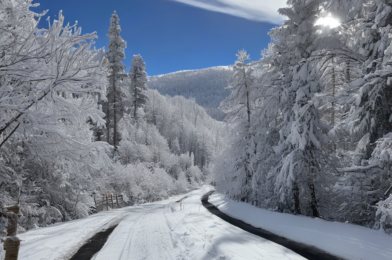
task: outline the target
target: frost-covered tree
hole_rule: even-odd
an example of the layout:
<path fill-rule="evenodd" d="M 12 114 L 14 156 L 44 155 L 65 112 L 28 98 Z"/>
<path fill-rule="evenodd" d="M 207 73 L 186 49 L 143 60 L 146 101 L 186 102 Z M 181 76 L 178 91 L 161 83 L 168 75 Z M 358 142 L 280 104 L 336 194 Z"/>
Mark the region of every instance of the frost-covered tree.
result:
<path fill-rule="evenodd" d="M 318 212 L 315 191 L 314 180 L 318 165 L 318 159 L 314 152 L 320 148 L 320 124 L 318 118 L 318 113 L 311 100 L 319 87 L 317 73 L 307 61 L 317 46 L 317 38 L 315 22 L 319 14 L 322 1 L 289 1 L 289 7 L 280 9 L 280 13 L 288 17 L 283 26 L 273 30 L 270 34 L 275 42 L 270 46 L 272 54 L 267 59 L 272 65 L 277 67 L 275 82 L 281 86 L 275 89 L 279 96 L 279 112 L 270 111 L 275 115 L 279 115 L 276 124 L 279 130 L 280 136 L 279 145 L 273 149 L 277 155 L 282 157 L 281 162 L 275 167 L 271 169 L 276 178 L 275 190 L 279 195 L 279 206 L 280 210 L 292 212 L 298 214 L 306 214 L 318 216 Z M 305 200 L 311 202 L 306 205 Z M 303 197 L 309 198 L 301 201 Z"/>
<path fill-rule="evenodd" d="M 45 156 L 52 153 L 44 149 L 57 150 L 56 154 L 65 153 L 71 157 L 78 156 L 69 146 L 76 145 L 66 131 L 53 122 L 58 122 L 63 125 L 72 124 L 84 124 L 83 120 L 91 119 L 99 124 L 103 124 L 103 113 L 98 109 L 96 96 L 105 92 L 104 76 L 100 73 L 100 64 L 94 61 L 94 57 L 97 52 L 91 50 L 92 40 L 97 36 L 93 34 L 81 35 L 80 27 L 64 25 L 64 18 L 60 12 L 58 20 L 47 29 L 36 30 L 37 23 L 33 24 L 29 34 L 18 35 L 16 31 L 10 34 L 23 40 L 11 44 L 4 54 L 0 61 L 2 65 L 0 112 L 1 116 L 0 122 L 1 146 L 15 133 L 22 133 L 26 138 L 26 144 L 35 154 Z M 10 9 L 14 14 L 13 19 L 18 16 L 25 17 L 24 13 L 18 13 L 15 9 Z M 30 7 L 26 2 L 23 6 L 26 10 Z M 8 34 L 6 29 L 3 33 Z"/>
<path fill-rule="evenodd" d="M 392 127 L 390 119 L 392 109 L 390 83 L 391 70 L 390 66 L 391 56 L 391 41 L 389 37 L 390 27 L 389 22 L 392 16 L 392 4 L 388 1 L 368 1 L 362 10 L 363 18 L 356 21 L 357 30 L 355 34 L 365 36 L 358 41 L 358 52 L 367 59 L 362 65 L 362 77 L 351 84 L 356 88 L 357 92 L 350 101 L 351 109 L 339 127 L 349 129 L 353 137 L 352 141 L 356 153 L 352 158 L 350 167 L 343 168 L 345 178 L 350 177 L 354 180 L 350 186 L 361 186 L 358 192 L 362 199 L 354 200 L 356 205 L 354 218 L 356 222 L 370 227 L 374 222 L 385 229 L 389 230 L 388 217 L 388 205 L 383 203 L 388 201 L 388 194 L 385 194 L 389 186 L 389 167 L 388 152 Z M 377 203 L 387 208 L 380 208 L 375 212 L 373 205 Z"/>
<path fill-rule="evenodd" d="M 255 79 L 252 85 L 251 103 L 254 109 L 250 129 L 252 136 L 252 144 L 233 145 L 251 148 L 249 164 L 253 170 L 252 191 L 245 199 L 257 205 L 271 209 L 355 223 L 370 227 L 381 227 L 390 232 L 391 222 L 390 204 L 391 182 L 389 157 L 391 125 L 391 106 L 389 89 L 391 74 L 391 41 L 389 37 L 392 6 L 390 1 L 363 0 L 359 1 L 324 0 L 308 1 L 294 0 L 288 2 L 289 7 L 281 9 L 280 13 L 289 17 L 282 26 L 271 31 L 272 42 L 261 60 L 255 63 L 253 75 Z M 238 200 L 245 182 L 237 178 L 231 178 L 226 169 L 240 169 L 236 166 L 238 155 L 229 149 L 219 157 L 217 164 L 217 189 Z M 327 16 L 338 18 L 342 24 L 337 29 L 315 25 L 318 19 Z"/>
<path fill-rule="evenodd" d="M 61 11 L 57 20 L 46 29 L 37 29 L 38 21 L 34 18 L 41 17 L 28 9 L 35 6 L 29 1 L 14 0 L 0 2 L 0 13 L 2 20 L 0 24 L 3 53 L 0 58 L 1 75 L 0 94 L 0 172 L 9 182 L 0 181 L 6 187 L 0 191 L 2 202 L 9 204 L 19 202 L 24 216 L 20 223 L 25 228 L 31 228 L 37 225 L 46 225 L 58 221 L 81 217 L 89 214 L 89 203 L 80 203 L 81 193 L 92 186 L 88 179 L 98 177 L 100 172 L 105 170 L 110 163 L 105 151 L 108 146 L 103 142 L 93 142 L 90 121 L 100 126 L 104 125 L 104 115 L 97 105 L 98 97 L 106 92 L 106 77 L 101 72 L 100 63 L 95 56 L 100 52 L 91 48 L 95 34 L 81 34 L 81 29 L 75 25 L 64 24 L 64 18 Z"/>
<path fill-rule="evenodd" d="M 282 202 L 291 207 L 296 214 L 300 213 L 317 217 L 319 217 L 318 203 L 316 196 L 316 188 L 315 184 L 320 173 L 320 158 L 322 145 L 325 141 L 322 135 L 323 125 L 319 119 L 317 110 L 311 100 L 314 94 L 319 91 L 319 84 L 316 69 L 306 62 L 295 69 L 292 85 L 296 92 L 296 98 L 293 110 L 295 113 L 294 121 L 292 122 L 290 131 L 285 143 L 279 149 L 285 149 L 288 153 L 282 161 L 282 167 L 277 177 L 276 191 L 282 194 Z M 306 198 L 309 204 L 303 202 L 300 198 Z M 306 212 L 309 208 L 311 212 Z"/>
<path fill-rule="evenodd" d="M 124 70 L 126 67 L 122 60 L 125 59 L 124 49 L 126 48 L 126 43 L 122 38 L 120 34 L 121 30 L 119 23 L 119 18 L 116 12 L 114 12 L 110 20 L 110 27 L 107 35 L 109 38 L 108 50 L 105 55 L 105 56 L 108 61 L 109 75 L 108 77 L 109 85 L 107 93 L 106 116 L 107 138 L 108 143 L 113 145 L 116 151 L 120 138 L 118 128 L 118 123 L 120 120 L 123 113 L 123 100 L 125 96 L 122 82 L 126 77 Z"/>
<path fill-rule="evenodd" d="M 226 113 L 225 121 L 233 127 L 235 135 L 237 135 L 237 142 L 231 146 L 231 149 L 235 149 L 237 154 L 235 165 L 228 169 L 229 178 L 237 181 L 241 187 L 241 191 L 237 190 L 238 193 L 236 197 L 239 199 L 245 200 L 251 192 L 251 183 L 253 171 L 250 166 L 250 147 L 252 136 L 250 129 L 252 122 L 251 88 L 254 80 L 252 74 L 252 66 L 247 62 L 250 58 L 246 51 L 242 50 L 236 55 L 238 58 L 233 67 L 234 74 L 233 77 L 233 82 L 231 83 L 232 93 L 221 104 L 220 109 Z"/>
<path fill-rule="evenodd" d="M 134 56 L 131 62 L 131 67 L 129 72 L 129 76 L 131 81 L 130 91 L 132 98 L 133 117 L 137 119 L 138 110 L 143 108 L 146 103 L 148 99 L 146 94 L 147 86 L 147 74 L 145 71 L 146 65 L 141 56 L 142 55 L 134 55 Z"/>
<path fill-rule="evenodd" d="M 148 122 L 154 124 L 162 135 L 168 140 L 169 148 L 173 150 L 179 149 L 178 153 L 194 154 L 194 162 L 196 166 L 205 171 L 213 166 L 215 155 L 221 151 L 224 145 L 224 141 L 226 136 L 223 123 L 213 120 L 206 112 L 203 108 L 196 104 L 195 100 L 189 100 L 179 96 L 172 97 L 160 95 L 156 90 L 147 90 L 148 101 L 145 107 L 145 113 Z"/>

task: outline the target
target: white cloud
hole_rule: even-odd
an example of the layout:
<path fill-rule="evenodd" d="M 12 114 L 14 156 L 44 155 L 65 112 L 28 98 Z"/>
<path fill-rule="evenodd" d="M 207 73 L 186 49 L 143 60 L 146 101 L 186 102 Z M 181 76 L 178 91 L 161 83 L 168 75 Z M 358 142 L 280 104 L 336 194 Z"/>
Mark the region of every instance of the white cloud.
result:
<path fill-rule="evenodd" d="M 251 20 L 274 23 L 274 24 L 278 24 L 282 23 L 285 17 L 278 14 L 278 9 L 286 6 L 287 0 L 172 0 L 174 1 L 215 12 L 219 12 Z"/>

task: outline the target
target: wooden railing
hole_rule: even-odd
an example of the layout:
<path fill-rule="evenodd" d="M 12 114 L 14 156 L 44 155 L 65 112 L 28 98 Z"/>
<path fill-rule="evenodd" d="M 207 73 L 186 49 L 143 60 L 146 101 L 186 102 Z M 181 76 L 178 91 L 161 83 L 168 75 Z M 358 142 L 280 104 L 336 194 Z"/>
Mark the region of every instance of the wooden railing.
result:
<path fill-rule="evenodd" d="M 181 211 L 184 207 L 183 206 L 183 200 L 184 200 L 189 196 L 186 196 L 182 198 L 177 201 L 174 202 L 181 204 L 180 205 L 180 209 Z"/>
<path fill-rule="evenodd" d="M 124 204 L 123 195 L 119 194 L 107 193 L 103 193 L 105 194 L 97 195 L 99 196 L 94 195 L 94 200 L 97 211 L 102 211 L 106 209 L 107 210 L 109 210 L 109 207 L 113 209 L 114 208 L 121 208 Z"/>

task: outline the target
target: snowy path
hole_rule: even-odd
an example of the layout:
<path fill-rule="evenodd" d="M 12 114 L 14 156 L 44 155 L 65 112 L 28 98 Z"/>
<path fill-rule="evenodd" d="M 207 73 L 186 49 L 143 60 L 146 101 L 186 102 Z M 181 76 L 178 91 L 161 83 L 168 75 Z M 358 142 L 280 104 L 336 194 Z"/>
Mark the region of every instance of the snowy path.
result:
<path fill-rule="evenodd" d="M 189 193 L 183 203 L 183 210 L 175 201 L 184 196 L 177 196 L 164 201 L 109 211 L 96 214 L 84 219 L 58 224 L 45 228 L 41 228 L 19 235 L 22 240 L 19 259 L 28 260 L 68 260 L 89 239 L 96 233 L 114 225 L 118 224 L 103 247 L 92 259 L 97 260 L 133 260 L 144 259 L 148 260 L 165 259 L 173 260 L 178 259 L 206 260 L 215 259 L 219 260 L 238 259 L 304 259 L 303 257 L 286 248 L 235 227 L 212 214 L 201 205 L 200 198 L 213 187 L 205 186 L 200 189 Z M 378 259 L 392 259 L 392 237 L 380 232 L 358 226 L 278 213 L 260 209 L 244 203 L 240 203 L 225 199 L 221 194 L 213 194 L 209 201 L 214 204 L 223 212 L 235 218 L 240 219 L 256 227 L 260 227 L 293 240 L 317 247 L 346 259 Z"/>
<path fill-rule="evenodd" d="M 223 221 L 210 213 L 201 205 L 200 197 L 208 191 L 206 187 L 188 194 L 189 198 L 184 201 L 184 209 L 180 210 L 179 204 L 170 202 L 153 203 L 144 206 L 144 211 L 139 214 L 134 214 L 124 219 L 111 235 L 103 248 L 93 259 L 98 260 L 116 259 L 120 260 L 135 259 L 166 259 L 170 260 L 181 259 L 305 259 L 287 249 L 276 244 L 248 233 Z"/>
<path fill-rule="evenodd" d="M 77 251 L 80 246 L 97 232 L 120 221 L 120 223 L 110 236 L 102 249 L 92 258 L 96 260 L 155 259 L 209 259 L 217 259 L 221 260 L 238 259 L 305 259 L 292 251 L 274 243 L 248 233 L 229 224 L 208 212 L 201 204 L 200 197 L 212 188 L 206 186 L 201 189 L 188 194 L 188 198 L 184 200 L 184 209 L 180 210 L 180 204 L 173 202 L 183 196 L 179 196 L 164 201 L 100 213 L 84 219 L 30 231 L 19 236 L 25 241 L 21 244 L 20 259 L 31 260 L 69 259 L 71 255 Z"/>

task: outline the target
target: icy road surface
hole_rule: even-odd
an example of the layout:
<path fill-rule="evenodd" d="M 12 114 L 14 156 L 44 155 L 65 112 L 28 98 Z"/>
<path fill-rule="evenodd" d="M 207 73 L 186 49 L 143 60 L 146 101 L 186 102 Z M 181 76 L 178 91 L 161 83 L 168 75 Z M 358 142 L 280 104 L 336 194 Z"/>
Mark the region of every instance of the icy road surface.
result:
<path fill-rule="evenodd" d="M 24 241 L 21 246 L 20 259 L 31 260 L 68 259 L 89 238 L 105 226 L 121 221 L 117 227 L 110 236 L 102 249 L 93 258 L 94 260 L 163 259 L 173 260 L 178 259 L 217 259 L 221 260 L 236 259 L 305 259 L 292 251 L 274 243 L 248 233 L 229 224 L 208 212 L 201 204 L 200 198 L 212 188 L 206 186 L 201 189 L 189 193 L 183 203 L 183 210 L 175 201 L 184 196 L 178 196 L 164 201 L 100 213 L 84 219 L 30 231 L 20 236 Z"/>

